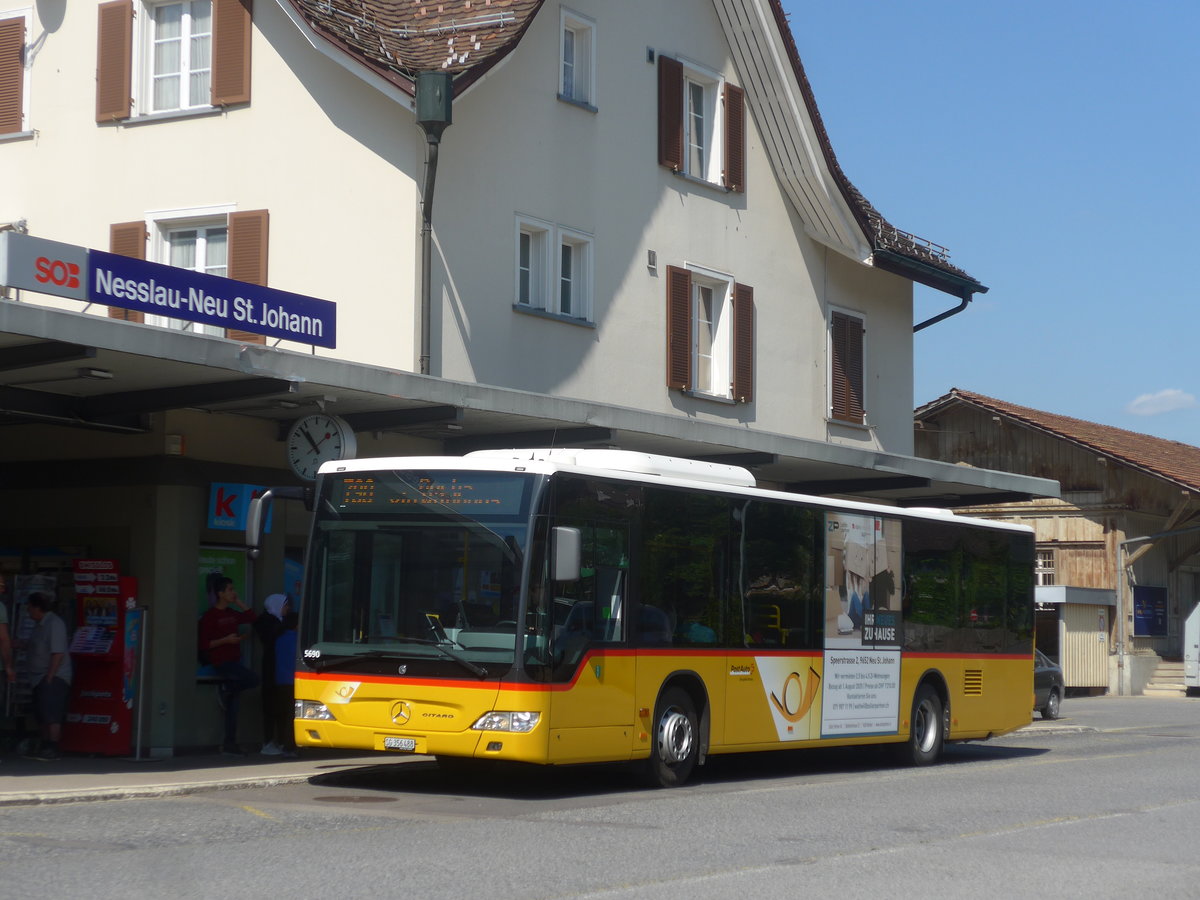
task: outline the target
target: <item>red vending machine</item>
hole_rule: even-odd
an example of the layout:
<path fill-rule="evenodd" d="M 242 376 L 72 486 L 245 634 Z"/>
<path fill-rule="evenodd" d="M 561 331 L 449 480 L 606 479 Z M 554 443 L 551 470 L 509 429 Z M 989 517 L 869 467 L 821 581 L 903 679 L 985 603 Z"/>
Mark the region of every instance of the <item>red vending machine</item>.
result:
<path fill-rule="evenodd" d="M 73 673 L 67 719 L 63 729 L 61 748 L 66 751 L 108 755 L 130 755 L 133 747 L 138 650 L 142 637 L 143 611 L 137 608 L 136 578 L 121 575 L 116 560 L 79 559 L 74 562 L 75 589 L 77 600 L 77 628 L 71 642 Z"/>

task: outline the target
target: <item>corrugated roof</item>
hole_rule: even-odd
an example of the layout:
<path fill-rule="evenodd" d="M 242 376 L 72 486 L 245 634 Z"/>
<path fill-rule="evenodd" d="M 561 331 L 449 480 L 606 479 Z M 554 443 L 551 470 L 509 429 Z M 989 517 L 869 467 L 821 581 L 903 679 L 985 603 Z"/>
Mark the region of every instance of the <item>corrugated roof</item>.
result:
<path fill-rule="evenodd" d="M 922 419 L 957 401 L 975 406 L 1052 434 L 1128 465 L 1194 490 L 1200 491 L 1200 448 L 1174 441 L 1021 406 L 968 391 L 954 388 L 947 394 L 917 409 L 915 418 Z"/>
<path fill-rule="evenodd" d="M 439 70 L 453 73 L 456 92 L 461 92 L 511 51 L 524 34 L 545 0 L 323 0 L 282 0 L 294 8 L 312 30 L 380 76 L 412 95 L 414 78 L 420 71 Z M 798 81 L 828 167 L 871 248 L 891 252 L 969 283 L 969 291 L 985 292 L 987 288 L 951 262 L 931 244 L 923 243 L 889 223 L 850 182 L 838 163 L 801 61 L 781 0 L 767 0 L 789 56 L 792 71 Z M 905 271 L 904 276 L 947 291 L 938 278 Z M 962 284 L 948 291 L 961 296 Z"/>

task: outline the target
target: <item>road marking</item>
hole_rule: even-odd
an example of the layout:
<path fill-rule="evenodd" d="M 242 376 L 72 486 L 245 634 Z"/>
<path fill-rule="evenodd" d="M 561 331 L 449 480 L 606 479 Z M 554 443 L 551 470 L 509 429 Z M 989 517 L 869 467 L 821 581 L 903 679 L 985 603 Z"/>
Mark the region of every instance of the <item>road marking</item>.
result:
<path fill-rule="evenodd" d="M 261 810 L 244 804 L 241 808 L 255 815 L 268 819 L 274 819 L 277 818 Z"/>

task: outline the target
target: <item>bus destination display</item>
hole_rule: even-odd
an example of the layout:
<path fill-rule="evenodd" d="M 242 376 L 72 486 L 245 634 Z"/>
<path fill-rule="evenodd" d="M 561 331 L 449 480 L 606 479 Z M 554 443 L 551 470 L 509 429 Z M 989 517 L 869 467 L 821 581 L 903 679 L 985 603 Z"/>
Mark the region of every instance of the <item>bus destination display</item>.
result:
<path fill-rule="evenodd" d="M 402 477 L 392 473 L 363 473 L 342 475 L 333 481 L 331 498 L 335 508 L 349 512 L 370 513 L 387 511 L 391 513 L 420 512 L 451 510 L 472 515 L 519 515 L 523 513 L 528 482 L 527 476 L 463 471 L 441 471 L 437 472 L 405 472 Z"/>

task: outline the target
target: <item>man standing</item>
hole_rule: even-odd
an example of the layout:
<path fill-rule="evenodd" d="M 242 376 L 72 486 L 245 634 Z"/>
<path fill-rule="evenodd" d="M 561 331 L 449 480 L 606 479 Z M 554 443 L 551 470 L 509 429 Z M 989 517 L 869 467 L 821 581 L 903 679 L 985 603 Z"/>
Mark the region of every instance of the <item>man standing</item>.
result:
<path fill-rule="evenodd" d="M 236 735 L 240 692 L 257 686 L 259 678 L 241 663 L 241 643 L 249 633 L 240 629 L 253 623 L 255 614 L 241 603 L 232 579 L 224 575 L 214 580 L 215 603 L 199 620 L 199 647 L 222 681 L 218 686 L 219 697 L 224 708 L 224 732 L 222 753 L 232 756 L 245 756 L 238 745 Z"/>
<path fill-rule="evenodd" d="M 44 761 L 53 761 L 59 758 L 58 745 L 66 713 L 72 670 L 65 624 L 59 616 L 52 611 L 53 600 L 48 594 L 36 592 L 29 595 L 27 602 L 28 613 L 35 625 L 29 639 L 28 652 L 28 666 L 35 717 L 40 727 L 42 740 L 41 746 L 29 756 Z"/>

